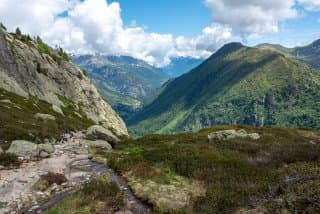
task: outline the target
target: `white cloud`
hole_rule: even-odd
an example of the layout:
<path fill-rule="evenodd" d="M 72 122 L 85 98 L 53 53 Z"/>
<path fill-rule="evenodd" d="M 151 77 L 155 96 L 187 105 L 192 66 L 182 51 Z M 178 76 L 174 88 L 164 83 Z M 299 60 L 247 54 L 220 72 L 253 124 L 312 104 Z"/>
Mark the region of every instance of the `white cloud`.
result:
<path fill-rule="evenodd" d="M 298 0 L 299 3 L 304 6 L 307 10 L 314 11 L 319 11 L 320 9 L 320 0 Z"/>
<path fill-rule="evenodd" d="M 213 21 L 221 24 L 230 26 L 234 32 L 244 37 L 251 35 L 259 35 L 267 33 L 273 33 L 278 32 L 278 26 L 280 22 L 289 19 L 297 17 L 298 13 L 294 7 L 295 5 L 295 0 L 205 0 L 206 4 L 213 10 Z"/>
<path fill-rule="evenodd" d="M 178 56 L 188 56 L 200 58 L 204 58 L 210 55 L 225 43 L 238 36 L 247 37 L 278 31 L 279 22 L 296 17 L 298 13 L 295 7 L 297 1 L 310 9 L 318 8 L 320 0 L 204 0 L 213 12 L 213 21 L 211 25 L 203 29 L 201 33 L 193 38 L 187 38 L 183 36 L 176 37 L 170 34 L 161 34 L 150 32 L 144 27 L 140 26 L 134 21 L 126 27 L 122 22 L 120 3 L 115 2 L 110 4 L 105 0 L 22 0 L 0 0 L 0 20 L 12 31 L 18 26 L 25 32 L 34 36 L 39 35 L 51 45 L 59 45 L 70 52 L 79 54 L 94 53 L 121 55 L 129 55 L 144 60 L 153 65 L 162 66 L 170 63 L 170 58 Z M 60 16 L 63 12 L 68 16 Z"/>
<path fill-rule="evenodd" d="M 176 38 L 170 34 L 159 34 L 146 32 L 145 28 L 140 27 L 135 24 L 125 27 L 122 21 L 120 4 L 116 2 L 109 4 L 104 0 L 84 0 L 86 1 L 74 0 L 0 0 L 0 20 L 12 31 L 18 26 L 25 32 L 35 35 L 39 35 L 47 42 L 51 45 L 59 45 L 68 51 L 79 54 L 90 53 L 112 54 L 119 55 L 129 55 L 146 61 L 151 64 L 158 66 L 162 66 L 170 63 L 170 57 L 178 56 L 207 57 L 229 39 L 231 38 L 231 29 L 220 25 L 213 25 L 204 29 L 201 35 L 197 37 L 189 39 L 181 36 Z M 68 16 L 60 16 L 63 12 L 67 12 Z"/>

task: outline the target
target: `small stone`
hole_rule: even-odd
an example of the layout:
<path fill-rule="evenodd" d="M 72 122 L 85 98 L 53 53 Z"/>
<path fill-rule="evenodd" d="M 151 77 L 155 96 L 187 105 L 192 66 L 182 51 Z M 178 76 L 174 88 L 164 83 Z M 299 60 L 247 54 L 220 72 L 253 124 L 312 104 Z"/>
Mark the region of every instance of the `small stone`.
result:
<path fill-rule="evenodd" d="M 33 116 L 37 119 L 46 120 L 56 120 L 56 119 L 53 115 L 47 114 L 37 113 Z"/>
<path fill-rule="evenodd" d="M 252 138 L 250 139 L 256 140 L 260 139 L 260 135 L 257 133 L 250 133 L 252 134 L 248 134 L 248 137 Z"/>
<path fill-rule="evenodd" d="M 44 151 L 41 151 L 39 156 L 42 158 L 46 158 L 50 157 L 50 154 Z"/>
<path fill-rule="evenodd" d="M 40 152 L 43 151 L 50 154 L 53 153 L 54 153 L 55 149 L 53 145 L 49 144 L 40 144 L 39 143 L 38 148 Z"/>

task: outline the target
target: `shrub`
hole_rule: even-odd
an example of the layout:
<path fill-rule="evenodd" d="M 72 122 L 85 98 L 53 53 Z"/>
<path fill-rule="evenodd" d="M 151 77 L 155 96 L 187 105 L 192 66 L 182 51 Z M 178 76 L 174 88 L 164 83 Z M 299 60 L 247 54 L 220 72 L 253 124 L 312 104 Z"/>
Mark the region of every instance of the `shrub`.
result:
<path fill-rule="evenodd" d="M 62 174 L 52 172 L 48 172 L 47 174 L 41 176 L 41 180 L 42 179 L 48 182 L 48 186 L 50 186 L 55 183 L 55 184 L 60 185 L 63 183 L 65 183 L 67 181 L 66 177 Z"/>
<path fill-rule="evenodd" d="M 21 165 L 21 161 L 19 160 L 17 155 L 10 153 L 1 153 L 0 156 L 0 165 L 7 167 L 17 167 Z"/>
<path fill-rule="evenodd" d="M 85 199 L 84 202 L 89 203 L 87 202 L 94 201 L 103 201 L 107 205 L 110 207 L 120 207 L 125 206 L 125 201 L 124 196 L 122 192 L 117 184 L 113 182 L 108 183 L 102 179 L 95 179 L 85 184 L 84 185 L 80 191 L 82 195 L 83 195 Z"/>

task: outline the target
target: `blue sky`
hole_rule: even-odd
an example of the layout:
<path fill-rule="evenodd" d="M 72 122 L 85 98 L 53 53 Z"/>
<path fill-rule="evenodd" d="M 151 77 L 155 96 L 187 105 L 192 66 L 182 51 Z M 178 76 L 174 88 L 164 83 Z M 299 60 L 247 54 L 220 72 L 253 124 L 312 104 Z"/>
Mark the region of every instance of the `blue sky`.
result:
<path fill-rule="evenodd" d="M 169 33 L 176 36 L 183 35 L 189 37 L 193 37 L 199 34 L 203 28 L 209 25 L 212 21 L 212 11 L 205 4 L 203 0 L 164 0 L 160 1 L 148 0 L 113 0 L 109 2 L 119 2 L 121 6 L 122 12 L 121 14 L 125 25 L 129 25 L 135 22 L 139 25 L 146 27 L 147 30 L 151 32 L 155 32 L 164 34 Z M 300 5 L 295 6 L 300 12 L 299 17 L 291 20 L 287 20 L 279 23 L 279 31 L 276 33 L 268 33 L 257 38 L 253 38 L 246 40 L 248 45 L 254 45 L 262 43 L 275 43 L 287 46 L 305 45 L 317 39 L 320 39 L 320 13 L 317 11 L 307 11 Z M 239 38 L 235 38 L 235 40 L 239 40 Z"/>
<path fill-rule="evenodd" d="M 236 41 L 241 41 L 248 45 L 253 46 L 260 43 L 275 43 L 287 46 L 305 45 L 320 38 L 320 0 L 49 0 L 0 0 L 0 21 L 12 32 L 17 26 L 25 33 L 35 36 L 39 35 L 51 46 L 59 45 L 70 53 L 77 54 L 91 54 L 126 55 L 144 60 L 150 64 L 160 67 L 169 64 L 173 57 L 183 57 L 207 58 L 226 43 Z"/>
<path fill-rule="evenodd" d="M 146 26 L 148 31 L 165 34 L 170 33 L 176 36 L 183 35 L 190 37 L 198 35 L 204 27 L 210 25 L 212 15 L 210 9 L 200 0 L 163 0 L 159 1 L 155 0 L 113 0 L 112 2 L 119 2 L 121 6 L 122 11 L 121 15 L 125 24 L 129 26 L 134 19 L 138 25 Z"/>

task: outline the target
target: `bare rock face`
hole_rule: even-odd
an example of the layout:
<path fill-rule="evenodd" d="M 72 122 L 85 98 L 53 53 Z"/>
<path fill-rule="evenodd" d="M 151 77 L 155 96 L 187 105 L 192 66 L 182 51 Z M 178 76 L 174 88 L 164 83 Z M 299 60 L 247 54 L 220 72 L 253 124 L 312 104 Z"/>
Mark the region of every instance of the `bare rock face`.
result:
<path fill-rule="evenodd" d="M 86 116 L 97 124 L 100 124 L 106 128 L 111 128 L 117 132 L 117 135 L 128 135 L 126 126 L 122 120 L 118 115 L 100 96 L 97 90 L 80 69 L 71 62 L 62 58 L 58 60 L 48 54 L 40 52 L 36 41 L 23 42 L 8 33 L 0 27 L 0 87 L 24 97 L 31 95 L 36 97 L 58 107 L 67 106 L 63 98 L 73 101 L 77 105 L 78 109 L 84 112 Z"/>
<path fill-rule="evenodd" d="M 94 125 L 94 126 L 89 127 L 86 133 L 86 137 L 89 139 L 94 140 L 104 140 L 114 145 L 115 144 L 116 144 L 120 141 L 118 137 L 113 134 L 112 132 L 107 129 L 103 127 L 98 125 Z"/>

